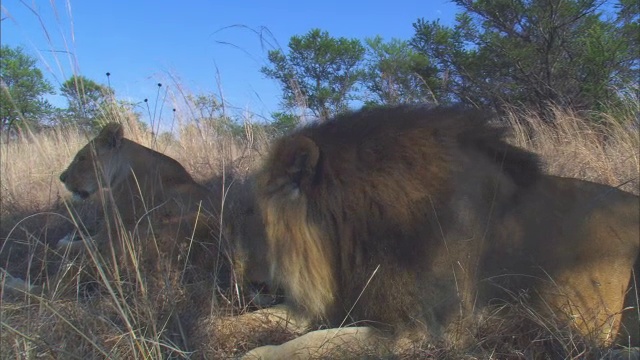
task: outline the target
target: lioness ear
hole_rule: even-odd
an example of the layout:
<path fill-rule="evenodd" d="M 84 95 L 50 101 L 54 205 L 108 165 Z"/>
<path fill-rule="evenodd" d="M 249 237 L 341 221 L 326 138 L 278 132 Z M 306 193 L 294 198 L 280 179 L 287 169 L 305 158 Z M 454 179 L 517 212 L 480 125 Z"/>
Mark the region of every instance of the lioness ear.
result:
<path fill-rule="evenodd" d="M 290 180 L 299 187 L 305 183 L 309 182 L 316 173 L 320 155 L 320 151 L 316 143 L 306 136 L 299 136 L 290 140 L 285 149 L 285 153 L 283 157 L 286 173 Z"/>
<path fill-rule="evenodd" d="M 107 123 L 103 128 L 97 137 L 101 143 L 111 148 L 118 148 L 122 142 L 123 134 L 123 128 L 121 124 L 117 123 Z"/>

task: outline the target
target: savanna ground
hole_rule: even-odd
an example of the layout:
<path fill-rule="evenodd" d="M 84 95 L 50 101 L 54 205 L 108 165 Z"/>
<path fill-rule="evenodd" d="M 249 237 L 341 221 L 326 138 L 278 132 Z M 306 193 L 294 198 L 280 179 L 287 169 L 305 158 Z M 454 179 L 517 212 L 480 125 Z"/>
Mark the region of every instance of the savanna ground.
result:
<path fill-rule="evenodd" d="M 294 330 L 270 326 L 269 322 L 246 324 L 235 322 L 231 316 L 251 310 L 238 291 L 227 291 L 210 285 L 196 295 L 181 284 L 179 274 L 147 274 L 143 268 L 107 269 L 98 257 L 74 258 L 69 254 L 54 251 L 56 242 L 75 229 L 90 232 L 95 223 L 96 202 L 74 203 L 58 177 L 88 138 L 77 129 L 65 128 L 30 134 L 1 143 L 0 171 L 1 181 L 0 266 L 14 276 L 50 289 L 42 294 L 4 294 L 4 284 L 11 279 L 3 274 L 0 278 L 3 295 L 0 301 L 0 359 L 50 359 L 227 358 L 237 356 L 256 346 L 280 343 L 297 336 Z M 611 114 L 591 114 L 599 122 L 587 121 L 585 116 L 551 107 L 547 120 L 518 108 L 511 109 L 505 119 L 513 129 L 511 142 L 541 154 L 545 170 L 553 174 L 590 180 L 614 186 L 638 194 L 640 166 L 638 123 L 639 104 L 631 101 L 627 109 Z M 542 354 L 550 354 L 549 358 L 599 358 L 606 355 L 607 349 L 594 349 L 584 340 L 532 313 L 523 305 L 513 312 L 518 319 L 499 320 L 490 316 L 470 330 L 476 333 L 477 343 L 470 348 L 453 350 L 444 345 L 430 344 L 411 346 L 397 353 L 393 358 L 416 358 L 523 359 Z M 177 159 L 201 184 L 230 171 L 243 178 L 258 166 L 269 145 L 270 137 L 248 123 L 244 136 L 233 136 L 195 122 L 183 121 L 176 124 L 175 137 L 155 137 L 121 115 L 112 120 L 125 123 L 125 136 Z M 51 276 L 61 272 L 68 272 L 68 276 Z M 145 246 L 144 239 L 131 239 Z M 162 283 L 152 285 L 150 278 Z"/>

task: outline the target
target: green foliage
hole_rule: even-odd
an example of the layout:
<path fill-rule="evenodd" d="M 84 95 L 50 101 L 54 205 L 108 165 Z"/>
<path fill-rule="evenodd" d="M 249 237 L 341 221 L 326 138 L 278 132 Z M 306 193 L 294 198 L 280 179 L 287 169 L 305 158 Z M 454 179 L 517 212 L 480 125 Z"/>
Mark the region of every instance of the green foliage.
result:
<path fill-rule="evenodd" d="M 365 103 L 370 106 L 375 105 L 395 105 L 405 103 L 431 102 L 435 100 L 432 89 L 437 86 L 433 76 L 434 70 L 424 54 L 414 51 L 407 41 L 395 39 L 385 43 L 379 35 L 365 40 L 367 47 L 367 61 L 366 70 L 363 82 L 368 93 Z"/>
<path fill-rule="evenodd" d="M 299 117 L 293 114 L 288 113 L 284 112 L 275 112 L 271 114 L 273 121 L 269 125 L 266 130 L 271 135 L 278 136 L 286 134 L 292 131 L 300 122 Z"/>
<path fill-rule="evenodd" d="M 463 10 L 453 27 L 443 26 L 436 21 L 428 22 L 421 19 L 414 23 L 415 35 L 412 41 L 413 47 L 433 61 L 441 86 L 441 102 L 459 101 L 498 109 L 504 104 L 520 104 L 543 110 L 549 103 L 580 109 L 598 109 L 601 103 L 611 104 L 617 101 L 620 89 L 634 84 L 638 74 L 638 31 L 638 15 L 633 13 L 631 1 L 624 0 L 620 3 L 618 21 L 607 21 L 600 12 L 601 1 L 591 0 L 491 0 L 455 0 Z"/>
<path fill-rule="evenodd" d="M 35 128 L 44 123 L 49 115 L 53 112 L 53 106 L 43 97 L 47 94 L 54 94 L 54 90 L 51 84 L 44 78 L 42 73 L 36 66 L 36 60 L 24 52 L 21 47 L 14 48 L 4 45 L 0 49 L 0 131 L 8 135 L 13 132 L 28 126 Z"/>
<path fill-rule="evenodd" d="M 192 94 L 186 96 L 193 118 L 197 121 L 211 119 L 216 119 L 224 116 L 224 108 L 222 103 L 214 94 L 203 94 L 191 95 Z"/>
<path fill-rule="evenodd" d="M 230 134 L 235 137 L 240 137 L 244 135 L 245 131 L 243 124 L 240 123 L 226 114 L 223 104 L 214 94 L 199 94 L 197 95 L 188 95 L 187 99 L 196 124 L 202 127 L 213 130 L 218 134 Z"/>
<path fill-rule="evenodd" d="M 117 113 L 121 110 L 115 100 L 113 91 L 108 87 L 98 83 L 81 75 L 78 76 L 74 75 L 62 84 L 60 91 L 67 98 L 68 106 L 65 115 L 61 120 L 62 123 L 73 124 L 89 132 L 95 132 L 106 121 L 113 120 L 113 115 Z"/>
<path fill-rule="evenodd" d="M 283 92 L 283 106 L 290 109 L 297 108 L 308 109 L 317 118 L 326 119 L 340 112 L 347 110 L 349 101 L 355 99 L 356 84 L 363 78 L 364 73 L 361 67 L 365 52 L 365 48 L 358 39 L 337 38 L 331 37 L 328 32 L 317 29 L 313 29 L 304 36 L 293 36 L 288 44 L 289 50 L 287 54 L 280 50 L 269 51 L 268 56 L 271 65 L 262 68 L 261 72 L 270 78 L 277 80 L 281 85 Z"/>

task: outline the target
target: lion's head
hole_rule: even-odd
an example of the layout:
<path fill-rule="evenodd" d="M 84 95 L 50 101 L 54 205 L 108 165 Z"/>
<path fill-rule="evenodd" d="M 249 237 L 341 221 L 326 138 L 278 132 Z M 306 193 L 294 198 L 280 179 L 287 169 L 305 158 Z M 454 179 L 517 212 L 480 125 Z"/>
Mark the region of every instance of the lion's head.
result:
<path fill-rule="evenodd" d="M 254 176 L 250 176 L 246 179 L 235 181 L 228 191 L 225 203 L 224 218 L 224 232 L 234 246 L 234 271 L 240 282 L 249 285 L 252 293 L 251 300 L 255 305 L 262 306 L 272 304 L 278 300 L 278 289 L 271 281 L 270 268 L 267 256 L 266 234 L 260 211 L 254 195 Z"/>
<path fill-rule="evenodd" d="M 118 154 L 123 138 L 123 126 L 117 123 L 110 123 L 105 126 L 97 136 L 88 143 L 78 152 L 69 166 L 60 176 L 60 180 L 65 184 L 66 188 L 79 198 L 84 199 L 96 192 L 102 186 L 114 186 L 122 176 L 117 175 L 123 173 L 120 168 L 120 163 Z"/>

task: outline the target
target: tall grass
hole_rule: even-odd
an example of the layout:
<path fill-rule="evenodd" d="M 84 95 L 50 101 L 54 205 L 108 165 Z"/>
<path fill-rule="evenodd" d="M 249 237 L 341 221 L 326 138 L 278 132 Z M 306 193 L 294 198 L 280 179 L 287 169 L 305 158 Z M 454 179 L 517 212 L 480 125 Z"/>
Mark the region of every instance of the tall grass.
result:
<path fill-rule="evenodd" d="M 149 274 L 149 269 L 134 266 L 129 278 L 125 273 L 131 268 L 105 267 L 106 262 L 94 257 L 79 259 L 51 250 L 58 240 L 73 229 L 93 226 L 96 203 L 77 204 L 68 200 L 69 195 L 57 178 L 88 137 L 73 127 L 25 135 L 1 144 L 0 177 L 2 188 L 0 266 L 13 275 L 54 290 L 40 294 L 3 293 L 0 305 L 0 359 L 59 358 L 213 358 L 233 356 L 258 345 L 281 342 L 295 336 L 290 330 L 270 327 L 266 322 L 245 326 L 229 320 L 224 309 L 240 304 L 209 288 L 198 292 L 180 283 L 180 273 Z M 513 129 L 511 141 L 539 153 L 546 171 L 557 175 L 582 178 L 619 187 L 638 194 L 638 184 L 640 139 L 633 118 L 615 118 L 601 113 L 601 123 L 596 126 L 573 112 L 553 107 L 553 122 L 525 111 L 510 111 L 508 119 Z M 165 153 L 181 162 L 199 181 L 204 182 L 226 171 L 245 174 L 255 169 L 268 145 L 264 137 L 255 138 L 250 125 L 243 141 L 202 124 L 184 121 L 176 129 L 174 137 L 160 137 L 138 126 L 136 122 L 126 122 L 125 133 L 128 138 Z M 522 345 L 506 342 L 490 329 L 508 332 L 514 328 L 480 326 L 478 345 L 469 353 L 482 357 L 491 357 L 492 352 L 518 357 L 523 354 Z M 409 354 L 399 353 L 398 357 L 427 356 L 458 356 L 445 348 L 435 349 L 431 345 L 412 349 Z M 149 244 L 148 240 L 137 238 L 123 238 L 133 263 Z M 563 334 L 566 343 L 558 348 L 566 353 L 589 352 L 571 337 Z M 547 334 L 535 334 L 537 341 L 557 340 L 561 331 L 556 329 Z M 530 354 L 544 352 L 550 349 L 524 346 Z M 159 279 L 162 285 L 152 290 L 150 278 Z M 529 314 L 529 321 L 536 322 L 536 314 Z M 2 276 L 0 286 L 11 279 Z"/>
<path fill-rule="evenodd" d="M 637 117 L 640 112 L 640 103 L 629 103 L 629 108 L 636 109 L 616 116 L 604 113 L 592 114 L 587 118 L 573 111 L 559 107 L 550 107 L 549 111 L 550 117 L 543 118 L 539 113 L 513 108 L 507 112 L 506 120 L 513 130 L 511 139 L 515 144 L 528 149 L 540 155 L 546 172 L 555 175 L 594 181 L 623 189 L 636 194 L 640 193 L 640 126 Z M 593 118 L 599 119 L 596 123 Z"/>
<path fill-rule="evenodd" d="M 151 244 L 147 239 L 126 235 L 120 239 L 133 266 L 105 261 L 92 253 L 80 256 L 55 250 L 56 242 L 74 230 L 91 232 L 96 225 L 97 202 L 74 203 L 58 178 L 75 154 L 90 139 L 79 128 L 65 127 L 30 133 L 8 140 L 0 136 L 0 267 L 31 284 L 48 288 L 45 292 L 22 293 L 4 288 L 13 279 L 2 272 L 0 277 L 0 359 L 83 359 L 230 358 L 260 345 L 281 343 L 294 337 L 296 332 L 284 327 L 275 327 L 268 320 L 247 324 L 226 316 L 228 308 L 237 313 L 243 311 L 242 304 L 211 287 L 194 288 L 180 282 L 182 273 L 171 270 L 164 273 L 136 265 L 140 254 Z M 515 108 L 508 112 L 507 120 L 513 129 L 512 142 L 540 154 L 546 171 L 553 174 L 602 182 L 638 194 L 640 166 L 637 116 L 640 105 L 630 99 L 629 111 L 620 115 L 596 114 L 601 121 L 597 125 L 578 114 L 559 108 L 551 108 L 552 119 L 544 119 L 535 113 Z M 200 182 L 207 183 L 217 176 L 230 172 L 242 177 L 255 169 L 269 144 L 263 133 L 247 122 L 242 140 L 218 130 L 214 122 L 201 122 L 181 111 L 170 127 L 171 135 L 158 135 L 159 120 L 156 116 L 149 113 L 151 129 L 145 129 L 126 112 L 113 111 L 106 114 L 107 120 L 125 124 L 125 137 L 175 158 Z M 588 353 L 571 335 L 554 328 L 529 335 L 529 345 L 507 334 L 519 332 L 517 320 L 505 325 L 498 320 L 498 326 L 489 322 L 479 325 L 477 343 L 466 353 L 455 352 L 440 344 L 411 347 L 396 353 L 398 358 L 529 358 L 549 350 L 544 345 L 551 339 L 567 357 Z M 522 306 L 522 317 L 544 329 L 549 323 Z M 59 29 L 73 69 L 77 69 L 72 42 L 66 41 L 64 29 Z M 181 84 L 177 83 L 177 101 L 188 110 L 191 105 Z M 64 2 L 67 15 L 71 21 L 70 4 Z M 51 54 L 59 50 L 50 42 Z M 298 96 L 302 109 L 305 102 Z"/>
<path fill-rule="evenodd" d="M 198 332 L 194 324 L 223 310 L 224 306 L 238 305 L 227 293 L 227 303 L 219 303 L 215 287 L 189 288 L 181 283 L 182 274 L 161 261 L 155 268 L 146 268 L 139 264 L 140 255 L 149 251 L 153 239 L 122 232 L 121 248 L 126 249 L 125 262 L 111 262 L 91 252 L 80 257 L 55 249 L 56 242 L 74 230 L 82 234 L 95 230 L 99 203 L 95 201 L 75 203 L 58 178 L 78 150 L 87 143 L 89 137 L 77 128 L 65 127 L 34 133 L 29 132 L 1 144 L 0 179 L 2 186 L 2 206 L 0 210 L 0 267 L 8 271 L 0 277 L 2 297 L 0 301 L 0 358 L 62 357 L 67 358 L 146 358 L 187 357 L 187 349 L 195 349 L 188 339 Z M 195 178 L 205 183 L 223 174 L 233 174 L 237 179 L 253 169 L 255 154 L 263 145 L 255 142 L 251 128 L 247 123 L 247 136 L 243 139 L 219 132 L 205 124 L 188 123 L 181 126 L 173 136 L 158 136 L 125 117 L 113 118 L 125 124 L 125 137 L 167 154 L 181 162 Z M 46 291 L 20 294 L 3 286 L 16 276 Z"/>

